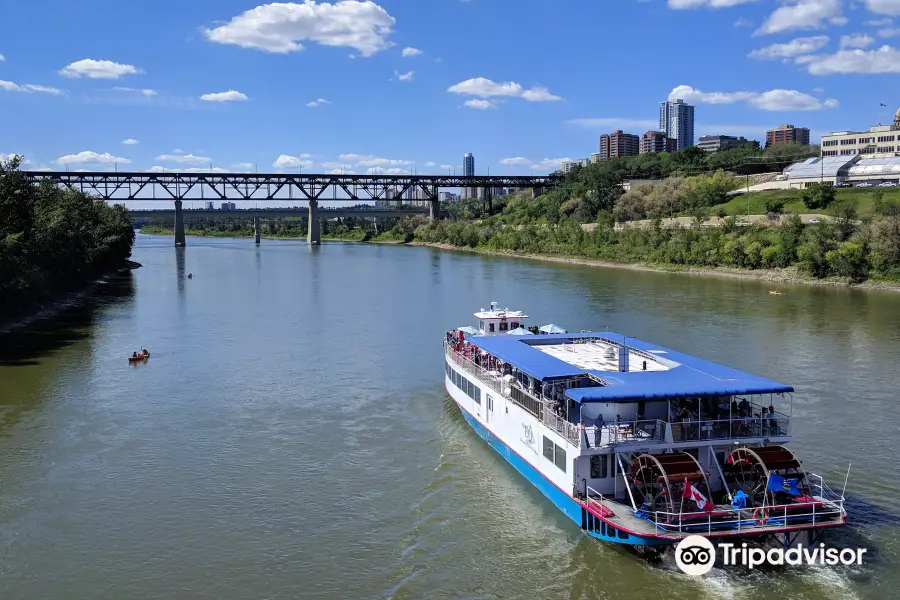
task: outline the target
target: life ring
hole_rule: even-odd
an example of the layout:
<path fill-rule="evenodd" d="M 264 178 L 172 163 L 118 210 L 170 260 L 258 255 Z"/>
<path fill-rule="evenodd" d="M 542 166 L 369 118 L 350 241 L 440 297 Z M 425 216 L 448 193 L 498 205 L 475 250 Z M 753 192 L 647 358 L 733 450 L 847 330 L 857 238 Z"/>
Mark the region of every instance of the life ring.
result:
<path fill-rule="evenodd" d="M 765 508 L 756 508 L 753 513 L 753 517 L 757 524 L 762 525 L 766 525 L 769 515 L 769 511 Z"/>

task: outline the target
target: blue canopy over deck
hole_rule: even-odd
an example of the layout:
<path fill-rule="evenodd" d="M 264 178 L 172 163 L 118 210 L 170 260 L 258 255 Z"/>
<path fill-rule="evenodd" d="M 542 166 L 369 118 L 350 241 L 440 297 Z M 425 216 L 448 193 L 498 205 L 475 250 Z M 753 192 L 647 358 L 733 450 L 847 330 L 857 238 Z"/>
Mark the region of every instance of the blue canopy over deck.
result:
<path fill-rule="evenodd" d="M 537 379 L 567 378 L 589 374 L 603 381 L 608 385 L 570 389 L 565 392 L 568 397 L 579 403 L 629 401 L 704 396 L 722 396 L 794 392 L 793 387 L 646 342 L 611 332 L 589 332 L 578 334 L 543 335 L 530 337 L 486 336 L 471 340 L 476 346 Z M 533 346 L 548 344 L 563 344 L 581 338 L 597 339 L 618 345 L 626 345 L 630 351 L 637 351 L 648 355 L 669 368 L 661 371 L 630 370 L 626 372 L 582 369 L 541 351 Z"/>

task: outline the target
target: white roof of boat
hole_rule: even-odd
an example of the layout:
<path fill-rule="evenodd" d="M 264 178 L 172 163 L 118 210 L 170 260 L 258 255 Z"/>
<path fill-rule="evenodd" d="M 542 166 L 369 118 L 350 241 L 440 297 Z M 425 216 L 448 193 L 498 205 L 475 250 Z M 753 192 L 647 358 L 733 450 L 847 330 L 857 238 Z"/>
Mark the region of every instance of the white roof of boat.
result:
<path fill-rule="evenodd" d="M 570 343 L 534 345 L 533 348 L 578 368 L 593 371 L 615 372 L 619 370 L 618 354 L 621 349 L 617 346 L 604 341 L 590 341 L 586 343 L 574 344 Z M 666 371 L 678 365 L 661 358 L 657 359 L 629 348 L 629 371 L 643 371 L 643 361 L 647 362 L 646 372 L 661 371 Z M 613 358 L 606 358 L 611 349 Z"/>
<path fill-rule="evenodd" d="M 493 308 L 489 310 L 482 309 L 478 312 L 474 313 L 475 318 L 482 320 L 487 319 L 500 319 L 504 318 L 509 319 L 516 318 L 523 319 L 530 318 L 524 312 L 520 311 L 511 310 L 507 308 L 501 309 L 497 308 Z"/>

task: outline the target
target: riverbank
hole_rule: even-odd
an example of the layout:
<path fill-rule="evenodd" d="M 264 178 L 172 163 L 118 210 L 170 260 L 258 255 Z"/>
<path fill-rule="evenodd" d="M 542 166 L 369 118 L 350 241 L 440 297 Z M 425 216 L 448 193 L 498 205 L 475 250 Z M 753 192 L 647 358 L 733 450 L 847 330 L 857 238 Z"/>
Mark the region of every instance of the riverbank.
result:
<path fill-rule="evenodd" d="M 847 278 L 831 277 L 823 279 L 817 279 L 801 273 L 796 266 L 784 268 L 752 270 L 721 267 L 705 268 L 670 265 L 658 265 L 650 263 L 624 263 L 575 257 L 560 256 L 458 247 L 445 243 L 409 242 L 409 246 L 419 246 L 454 251 L 496 256 L 521 258 L 576 265 L 661 273 L 676 273 L 690 275 L 710 276 L 763 281 L 775 283 L 800 284 L 847 287 L 858 289 L 900 292 L 900 282 L 881 280 L 869 280 L 859 283 L 853 283 Z"/>

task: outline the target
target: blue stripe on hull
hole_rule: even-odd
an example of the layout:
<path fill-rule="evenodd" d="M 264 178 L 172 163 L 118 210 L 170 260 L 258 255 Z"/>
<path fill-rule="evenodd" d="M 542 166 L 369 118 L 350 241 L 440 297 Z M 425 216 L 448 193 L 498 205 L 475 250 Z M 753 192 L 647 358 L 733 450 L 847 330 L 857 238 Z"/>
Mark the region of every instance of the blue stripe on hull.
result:
<path fill-rule="evenodd" d="M 581 528 L 583 507 L 571 497 L 563 492 L 545 477 L 536 469 L 487 429 L 475 418 L 457 403 L 463 416 L 474 430 L 480 436 L 559 509 Z M 627 534 L 626 538 L 618 537 L 614 532 L 612 536 L 603 535 L 598 531 L 584 530 L 589 535 L 597 539 L 610 542 L 632 545 L 664 545 L 673 543 L 663 539 Z"/>

